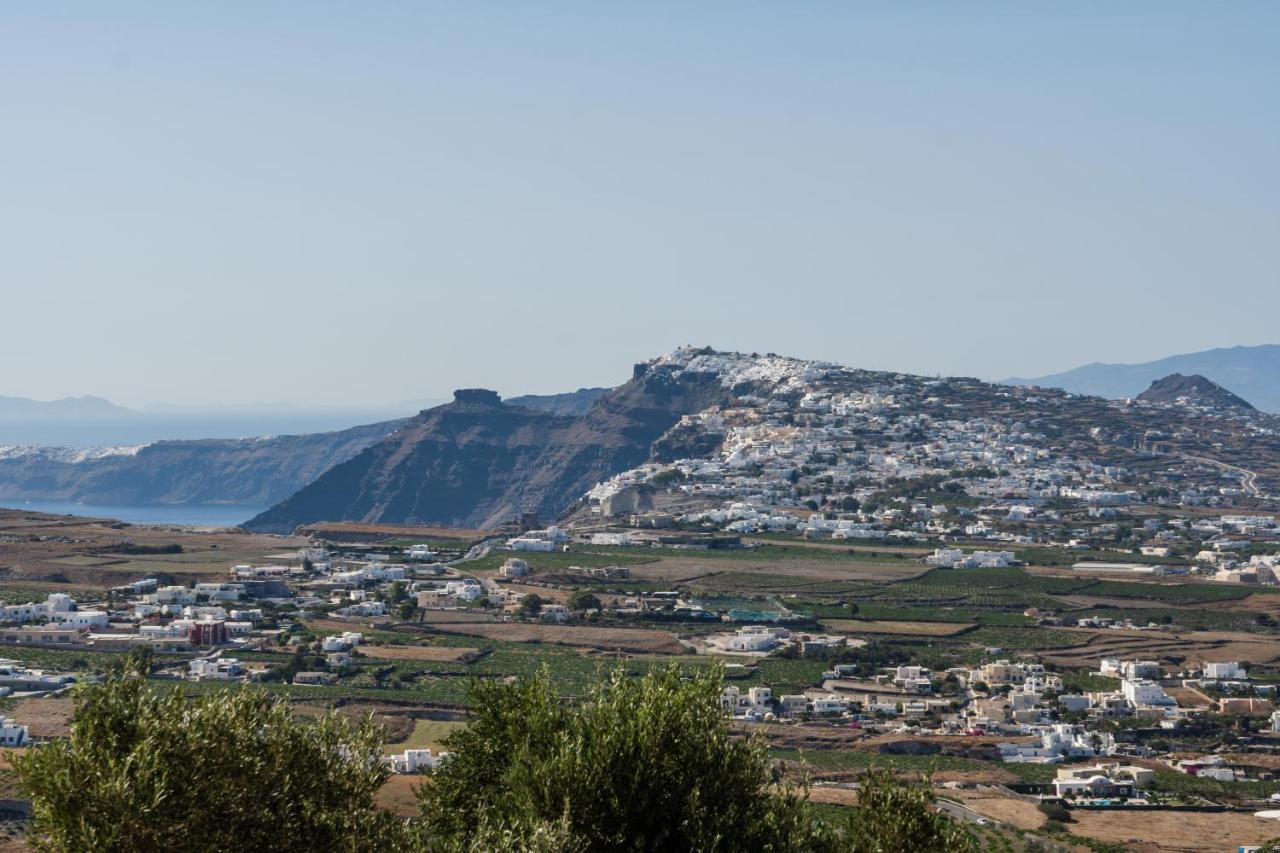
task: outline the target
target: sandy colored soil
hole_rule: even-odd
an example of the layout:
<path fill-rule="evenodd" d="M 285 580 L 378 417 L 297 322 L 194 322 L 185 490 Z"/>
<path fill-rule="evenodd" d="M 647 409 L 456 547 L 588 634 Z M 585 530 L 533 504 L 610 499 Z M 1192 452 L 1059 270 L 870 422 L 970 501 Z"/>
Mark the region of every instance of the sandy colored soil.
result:
<path fill-rule="evenodd" d="M 73 699 L 66 696 L 26 698 L 19 701 L 10 716 L 19 723 L 28 725 L 30 737 L 41 738 L 66 737 L 70 732 L 69 725 L 74 709 Z"/>
<path fill-rule="evenodd" d="M 852 789 L 823 786 L 815 786 L 810 789 L 809 800 L 815 803 L 825 803 L 846 806 L 853 806 L 857 804 L 857 791 Z"/>
<path fill-rule="evenodd" d="M 1159 631 L 1133 631 L 1097 629 L 1058 629 L 1089 635 L 1089 639 L 1081 645 L 1039 653 L 1042 658 L 1065 667 L 1096 666 L 1100 657 L 1143 658 L 1169 662 L 1174 656 L 1190 663 L 1206 661 L 1246 661 L 1256 665 L 1280 661 L 1280 640 L 1263 635 L 1238 632 L 1208 631 L 1177 634 Z"/>
<path fill-rule="evenodd" d="M 793 725 L 784 726 L 746 723 L 734 723 L 734 730 L 746 735 L 762 732 L 767 738 L 769 745 L 776 748 L 817 750 L 838 749 L 843 750 L 858 749 L 860 742 L 868 740 L 868 734 L 862 729 L 851 729 L 846 727 Z"/>
<path fill-rule="evenodd" d="M 1047 820 L 1034 803 L 1004 794 L 990 789 L 961 789 L 940 791 L 938 796 L 959 802 L 974 811 L 992 819 L 1028 830 L 1038 830 Z"/>
<path fill-rule="evenodd" d="M 1196 689 L 1184 687 L 1167 687 L 1165 692 L 1177 701 L 1180 708 L 1201 708 L 1208 707 L 1213 704 L 1213 700 Z"/>
<path fill-rule="evenodd" d="M 1219 602 L 1203 605 L 1204 609 L 1215 610 L 1242 611 L 1265 613 L 1280 617 L 1280 595 L 1272 593 L 1257 593 L 1239 600 Z"/>
<path fill-rule="evenodd" d="M 484 622 L 495 622 L 499 619 L 491 612 L 470 608 L 444 610 L 440 609 L 431 609 L 422 611 L 420 615 L 420 621 L 424 624 Z"/>
<path fill-rule="evenodd" d="M 1122 810 L 1110 811 L 1090 811 L 1077 809 L 1072 811 L 1073 822 L 1069 826 L 1072 833 L 1122 845 L 1131 850 L 1147 853 L 1182 851 L 1235 851 L 1239 845 L 1259 845 L 1280 834 L 1280 822 L 1260 820 L 1249 813 L 1215 813 L 1159 811 L 1126 812 Z"/>
<path fill-rule="evenodd" d="M 1280 755 L 1263 753 L 1223 753 L 1223 757 L 1230 763 L 1265 768 L 1272 770 L 1280 770 Z M 1276 834 L 1280 837 L 1280 827 Z"/>
<path fill-rule="evenodd" d="M 0 510 L 0 576 L 6 584 L 21 585 L 38 582 L 57 583 L 64 589 L 102 589 L 159 572 L 214 578 L 224 578 L 229 567 L 237 563 L 264 561 L 267 555 L 298 548 L 305 540 L 224 530 L 206 530 L 174 526 L 126 526 L 109 519 L 46 515 L 19 510 Z M 182 545 L 182 554 L 154 555 L 127 555 L 114 550 L 128 543 L 144 546 Z"/>
<path fill-rule="evenodd" d="M 974 627 L 972 623 L 923 622 L 876 620 L 837 619 L 824 621 L 823 625 L 829 630 L 841 633 L 865 633 L 928 636 L 951 636 L 961 633 Z"/>
<path fill-rule="evenodd" d="M 584 626 L 514 623 L 477 623 L 452 625 L 439 628 L 450 633 L 516 642 L 534 642 L 592 648 L 608 651 L 618 650 L 642 653 L 683 654 L 687 651 L 679 642 L 675 634 L 662 631 L 640 629 L 588 627 Z"/>
<path fill-rule="evenodd" d="M 358 649 L 363 656 L 374 658 L 396 660 L 455 661 L 467 660 L 479 654 L 479 649 L 469 648 L 414 646 L 389 646 L 361 645 Z"/>
<path fill-rule="evenodd" d="M 502 583 L 503 588 L 514 592 L 539 595 L 541 598 L 559 603 L 566 603 L 571 596 L 571 591 L 550 586 L 542 586 L 534 584 L 508 583 Z"/>
<path fill-rule="evenodd" d="M 419 814 L 415 796 L 416 789 L 422 784 L 426 777 L 419 775 L 393 775 L 379 791 L 376 800 L 376 805 L 380 808 L 404 817 L 415 816 Z"/>

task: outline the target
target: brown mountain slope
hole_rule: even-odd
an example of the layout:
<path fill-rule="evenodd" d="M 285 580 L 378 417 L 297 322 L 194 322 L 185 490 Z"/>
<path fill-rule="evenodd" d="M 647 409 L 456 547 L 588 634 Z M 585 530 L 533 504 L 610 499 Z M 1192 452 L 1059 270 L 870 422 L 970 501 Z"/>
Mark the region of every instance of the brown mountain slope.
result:
<path fill-rule="evenodd" d="M 1183 403 L 1214 408 L 1237 408 L 1255 411 L 1250 403 L 1200 374 L 1187 376 L 1176 373 L 1154 381 L 1148 389 L 1138 396 L 1137 400 L 1156 403 Z"/>
<path fill-rule="evenodd" d="M 453 402 L 424 412 L 399 431 L 338 466 L 246 525 L 256 531 L 287 532 L 304 523 L 327 520 L 397 523 L 427 523 L 486 528 L 497 526 L 521 512 L 536 512 L 544 518 L 556 517 L 596 483 L 648 460 L 653 444 L 683 416 L 728 400 L 731 392 L 714 375 L 678 374 L 641 365 L 632 380 L 606 393 L 582 416 L 568 416 L 502 404 L 496 392 L 481 390 L 458 391 Z"/>

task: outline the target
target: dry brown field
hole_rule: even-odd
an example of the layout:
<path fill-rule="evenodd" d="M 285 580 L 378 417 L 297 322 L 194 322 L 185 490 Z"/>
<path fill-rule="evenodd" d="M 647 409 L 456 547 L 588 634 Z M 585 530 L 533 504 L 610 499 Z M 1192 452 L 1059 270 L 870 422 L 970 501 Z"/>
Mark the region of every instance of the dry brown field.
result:
<path fill-rule="evenodd" d="M 396 660 L 447 661 L 464 661 L 479 655 L 479 649 L 436 646 L 398 646 L 360 645 L 357 650 L 365 656 L 372 658 Z"/>
<path fill-rule="evenodd" d="M 483 623 L 451 625 L 440 629 L 455 634 L 515 642 L 533 642 L 591 648 L 607 651 L 620 650 L 630 652 L 664 654 L 684 654 L 688 651 L 680 644 L 675 634 L 654 630 L 619 628 L 615 629 L 565 625 L 513 623 Z"/>
<path fill-rule="evenodd" d="M 1212 699 L 1194 688 L 1184 687 L 1165 687 L 1166 693 L 1174 699 L 1180 708 L 1201 708 L 1210 706 L 1214 703 Z"/>
<path fill-rule="evenodd" d="M 420 775 L 392 775 L 379 791 L 376 797 L 376 807 L 386 810 L 403 817 L 417 816 L 419 812 L 415 797 L 416 789 L 428 778 Z"/>
<path fill-rule="evenodd" d="M 1040 652 L 1039 657 L 1065 667 L 1096 667 L 1100 657 L 1144 658 L 1169 662 L 1173 656 L 1189 663 L 1205 661 L 1246 661 L 1256 665 L 1280 661 L 1280 640 L 1262 635 L 1243 632 L 1203 631 L 1176 634 L 1162 631 L 1138 631 L 1064 628 L 1059 630 L 1090 635 L 1088 640 L 1077 646 Z"/>
<path fill-rule="evenodd" d="M 949 789 L 938 792 L 940 797 L 953 800 L 986 817 L 1027 830 L 1038 830 L 1046 821 L 1045 815 L 1031 802 L 1002 794 L 988 789 Z"/>
<path fill-rule="evenodd" d="M 850 633 L 857 634 L 864 633 L 921 636 L 953 636 L 975 627 L 973 623 L 923 622 L 876 620 L 834 619 L 822 621 L 823 626 L 829 630 L 839 633 Z"/>
<path fill-rule="evenodd" d="M 125 526 L 114 520 L 38 514 L 17 510 L 0 510 L 0 578 L 13 585 L 56 583 L 60 589 L 102 589 L 159 572 L 193 575 L 198 578 L 224 578 L 229 567 L 239 562 L 261 562 L 269 555 L 301 546 L 304 540 L 223 530 L 213 531 L 174 526 Z M 131 555 L 112 550 L 123 545 L 162 546 L 176 543 L 185 549 L 181 554 L 151 555 Z"/>
<path fill-rule="evenodd" d="M 845 806 L 857 806 L 857 791 L 853 789 L 828 786 L 813 786 L 809 792 L 809 801 L 816 803 L 821 803 Z"/>
<path fill-rule="evenodd" d="M 491 612 L 468 608 L 466 609 L 444 610 L 433 609 L 422 611 L 420 615 L 421 624 L 431 625 L 453 623 L 498 622 L 498 618 Z"/>
<path fill-rule="evenodd" d="M 1141 853 L 1186 853 L 1234 851 L 1241 845 L 1259 845 L 1280 834 L 1280 823 L 1262 820 L 1249 813 L 1233 813 L 1154 811 L 1131 812 L 1076 809 L 1072 811 L 1073 822 L 1069 826 L 1073 833 L 1120 845 Z"/>
<path fill-rule="evenodd" d="M 70 733 L 69 725 L 74 709 L 74 702 L 69 696 L 47 696 L 20 699 L 9 716 L 19 723 L 28 726 L 30 737 L 43 738 L 68 737 Z"/>

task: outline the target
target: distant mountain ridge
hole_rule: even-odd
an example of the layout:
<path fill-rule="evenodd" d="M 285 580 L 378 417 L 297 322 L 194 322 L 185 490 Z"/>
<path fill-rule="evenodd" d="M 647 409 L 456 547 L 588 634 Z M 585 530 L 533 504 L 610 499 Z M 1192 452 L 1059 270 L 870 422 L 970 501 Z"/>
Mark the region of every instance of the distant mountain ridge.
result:
<path fill-rule="evenodd" d="M 411 417 L 298 434 L 239 438 L 204 438 L 145 442 L 122 446 L 74 447 L 3 442 L 0 434 L 0 501 L 73 501 L 91 505 L 218 504 L 271 505 L 285 499 L 352 456 L 413 421 Z M 506 401 L 515 413 L 580 415 L 608 390 L 592 388 L 558 395 L 527 395 Z M 84 425 L 91 431 L 105 420 L 90 413 Z M 40 414 L 36 434 L 49 434 L 46 415 Z"/>
<path fill-rule="evenodd" d="M 156 442 L 145 446 L 79 453 L 57 448 L 4 448 L 0 456 L 0 500 L 74 501 L 93 505 L 216 504 L 266 505 L 284 498 L 339 463 L 399 428 L 404 421 L 389 421 L 328 433 L 243 439 L 212 439 Z"/>
<path fill-rule="evenodd" d="M 1016 377 L 1003 380 L 1002 384 L 1060 388 L 1069 392 L 1117 399 L 1134 398 L 1157 380 L 1173 374 L 1201 375 L 1266 412 L 1280 413 L 1280 345 L 1270 344 L 1257 346 L 1238 346 L 1177 355 L 1154 361 L 1136 364 L 1118 364 L 1092 363 L 1064 372 L 1033 378 Z"/>
<path fill-rule="evenodd" d="M 1250 411 L 1257 411 L 1251 404 L 1203 376 L 1198 375 L 1186 376 L 1179 374 L 1174 374 L 1155 381 L 1146 391 L 1135 398 L 1140 401 L 1167 404 L 1187 403 L 1204 407 L 1229 409 L 1234 408 Z"/>
<path fill-rule="evenodd" d="M 71 418 L 135 418 L 141 416 L 138 412 L 115 404 L 103 398 L 94 396 L 68 397 L 50 401 L 41 401 L 22 397 L 0 396 L 0 420 L 16 420 Z"/>

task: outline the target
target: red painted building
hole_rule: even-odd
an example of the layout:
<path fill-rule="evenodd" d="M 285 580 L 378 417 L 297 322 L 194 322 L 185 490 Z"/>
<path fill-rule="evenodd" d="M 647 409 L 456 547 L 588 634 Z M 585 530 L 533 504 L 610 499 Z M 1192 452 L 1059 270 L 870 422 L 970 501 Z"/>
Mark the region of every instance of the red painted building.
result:
<path fill-rule="evenodd" d="M 226 644 L 229 640 L 225 621 L 210 620 L 196 622 L 191 625 L 190 639 L 194 646 L 209 646 Z"/>

